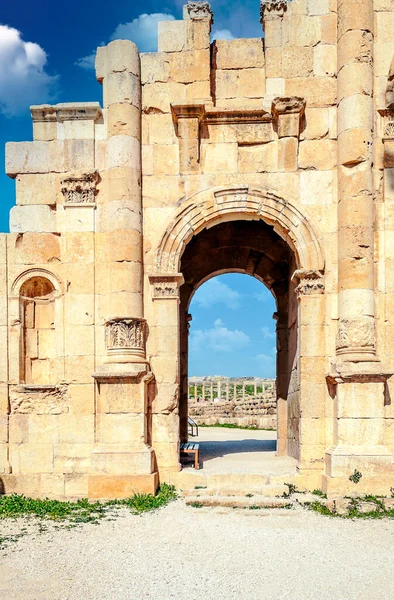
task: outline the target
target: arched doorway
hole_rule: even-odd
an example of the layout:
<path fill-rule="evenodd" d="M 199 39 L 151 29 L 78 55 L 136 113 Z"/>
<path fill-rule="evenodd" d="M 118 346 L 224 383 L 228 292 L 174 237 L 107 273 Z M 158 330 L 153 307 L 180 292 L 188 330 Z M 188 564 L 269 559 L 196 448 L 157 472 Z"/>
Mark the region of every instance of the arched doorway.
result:
<path fill-rule="evenodd" d="M 179 405 L 181 441 L 187 441 L 188 395 L 188 338 L 189 306 L 194 293 L 205 281 L 218 274 L 228 272 L 244 273 L 255 277 L 265 284 L 272 293 L 276 301 L 277 363 L 278 438 L 277 453 L 283 455 L 288 451 L 291 456 L 295 456 L 294 442 L 297 434 L 292 427 L 288 427 L 287 414 L 292 411 L 291 404 L 296 403 L 299 391 L 297 362 L 298 302 L 294 291 L 297 285 L 291 278 L 297 267 L 294 253 L 285 241 L 275 232 L 273 227 L 262 221 L 237 220 L 220 223 L 197 234 L 187 245 L 181 259 L 181 272 L 185 281 L 180 288 L 180 396 Z M 288 410 L 283 410 L 282 405 L 286 401 Z"/>
<path fill-rule="evenodd" d="M 289 201 L 269 193 L 245 187 L 206 190 L 183 202 L 166 227 L 156 252 L 154 271 L 149 277 L 151 302 L 146 311 L 153 331 L 151 363 L 157 384 L 156 395 L 152 405 L 152 442 L 159 470 L 163 474 L 179 470 L 179 442 L 185 436 L 187 409 L 185 398 L 187 375 L 187 349 L 188 307 L 195 289 L 209 278 L 220 273 L 232 272 L 247 273 L 262 280 L 275 296 L 277 305 L 277 332 L 278 452 L 297 458 L 300 470 L 311 471 L 317 482 L 323 473 L 326 444 L 326 428 L 329 398 L 323 382 L 327 373 L 325 340 L 326 312 L 324 289 L 324 260 L 318 235 L 307 217 Z"/>

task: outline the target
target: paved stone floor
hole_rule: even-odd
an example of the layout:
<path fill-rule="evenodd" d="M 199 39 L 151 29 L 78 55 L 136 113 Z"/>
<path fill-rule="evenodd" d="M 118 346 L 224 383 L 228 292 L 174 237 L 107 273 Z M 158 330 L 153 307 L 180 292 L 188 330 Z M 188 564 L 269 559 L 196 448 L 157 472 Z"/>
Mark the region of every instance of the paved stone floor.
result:
<path fill-rule="evenodd" d="M 296 463 L 295 459 L 276 456 L 276 431 L 231 429 L 216 427 L 199 427 L 199 437 L 190 438 L 190 441 L 200 442 L 200 456 L 202 470 L 207 473 L 252 473 L 269 474 L 274 473 L 278 475 L 295 471 Z"/>
<path fill-rule="evenodd" d="M 6 600 L 314 600 L 378 600 L 394 598 L 394 521 L 347 521 L 319 516 L 304 509 L 284 510 L 242 510 L 186 507 L 182 499 L 161 510 L 138 517 L 122 510 L 116 518 L 82 526 L 76 529 L 56 529 L 51 524 L 43 533 L 35 521 L 0 522 L 0 535 L 20 532 L 25 527 L 25 535 L 0 552 L 0 598 Z"/>

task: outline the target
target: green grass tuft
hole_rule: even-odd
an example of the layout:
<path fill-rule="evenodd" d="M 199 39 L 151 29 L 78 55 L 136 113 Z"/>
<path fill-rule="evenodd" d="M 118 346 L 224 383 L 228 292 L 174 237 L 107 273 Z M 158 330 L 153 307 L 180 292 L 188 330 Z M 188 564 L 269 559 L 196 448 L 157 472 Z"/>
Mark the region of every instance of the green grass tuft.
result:
<path fill-rule="evenodd" d="M 320 497 L 324 499 L 327 499 L 327 495 L 321 490 L 320 489 L 316 489 L 312 491 L 312 494 L 316 496 Z"/>
<path fill-rule="evenodd" d="M 0 496 L 0 519 L 32 516 L 57 521 L 62 521 L 66 520 L 72 523 L 97 523 L 99 519 L 107 516 L 111 507 L 119 507 L 123 506 L 129 508 L 134 514 L 138 514 L 156 509 L 164 506 L 176 498 L 175 488 L 163 483 L 156 496 L 145 494 L 136 494 L 131 498 L 119 500 L 113 500 L 106 502 L 89 502 L 88 498 L 72 502 L 44 499 L 45 500 L 28 498 L 22 495 L 13 494 L 9 496 Z"/>

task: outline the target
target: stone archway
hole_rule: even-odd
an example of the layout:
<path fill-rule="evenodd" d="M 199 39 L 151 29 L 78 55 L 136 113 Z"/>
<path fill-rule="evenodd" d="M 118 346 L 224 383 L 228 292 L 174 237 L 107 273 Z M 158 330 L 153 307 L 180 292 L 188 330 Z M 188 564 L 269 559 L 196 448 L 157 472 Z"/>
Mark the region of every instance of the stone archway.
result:
<path fill-rule="evenodd" d="M 152 356 L 152 367 L 157 379 L 157 397 L 153 404 L 152 442 L 161 472 L 179 469 L 178 443 L 185 436 L 187 409 L 185 398 L 187 371 L 187 316 L 189 302 L 194 291 L 202 282 L 220 272 L 234 271 L 252 274 L 265 283 L 272 291 L 277 301 L 278 378 L 279 454 L 289 454 L 298 459 L 300 467 L 322 474 L 325 445 L 325 430 L 320 427 L 318 435 L 315 430 L 317 421 L 324 422 L 324 389 L 314 387 L 318 381 L 324 381 L 325 369 L 322 359 L 325 354 L 323 348 L 318 348 L 314 339 L 317 327 L 325 327 L 324 259 L 318 234 L 307 217 L 288 200 L 245 186 L 228 189 L 212 189 L 201 192 L 184 203 L 167 228 L 158 247 L 155 264 L 155 273 L 150 276 L 153 305 L 153 326 L 159 345 L 158 356 Z M 310 418 L 304 419 L 303 403 L 316 392 L 322 396 L 322 402 L 315 402 Z M 316 374 L 302 382 L 301 372 L 312 372 L 314 368 Z M 222 245 L 217 241 L 224 237 L 228 237 L 228 243 Z M 206 253 L 207 260 L 197 261 L 202 252 Z M 211 252 L 216 252 L 217 261 L 211 259 Z M 319 321 L 310 325 L 310 318 Z M 175 354 L 175 359 L 171 362 L 171 353 Z"/>
<path fill-rule="evenodd" d="M 274 227 L 275 232 L 286 241 L 295 254 L 297 261 L 297 268 L 307 271 L 324 271 L 324 259 L 319 236 L 307 217 L 289 200 L 278 196 L 273 193 L 243 186 L 232 188 L 215 188 L 200 192 L 190 198 L 171 221 L 168 226 L 157 251 L 155 268 L 159 272 L 170 273 L 179 271 L 181 257 L 185 247 L 192 237 L 205 228 L 210 227 L 224 220 L 263 220 Z"/>

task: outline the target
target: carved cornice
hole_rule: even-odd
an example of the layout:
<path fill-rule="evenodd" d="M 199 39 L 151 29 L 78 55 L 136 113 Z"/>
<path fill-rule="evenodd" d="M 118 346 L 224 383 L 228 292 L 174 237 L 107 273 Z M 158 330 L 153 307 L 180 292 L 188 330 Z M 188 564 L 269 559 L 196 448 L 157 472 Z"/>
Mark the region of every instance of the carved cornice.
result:
<path fill-rule="evenodd" d="M 267 14 L 275 16 L 282 16 L 287 9 L 288 1 L 286 0 L 260 0 L 260 10 L 261 22 L 267 15 Z"/>
<path fill-rule="evenodd" d="M 84 120 L 90 120 L 97 121 L 102 114 L 101 108 L 98 102 L 88 102 L 86 103 L 62 103 L 54 105 L 35 105 L 30 108 L 33 122 L 46 122 L 50 121 L 59 122 L 75 120 L 81 121 Z"/>
<path fill-rule="evenodd" d="M 150 275 L 149 279 L 152 286 L 152 300 L 164 300 L 179 299 L 179 288 L 184 281 L 183 274 L 160 274 Z"/>
<path fill-rule="evenodd" d="M 106 330 L 106 346 L 108 354 L 112 355 L 115 354 L 125 355 L 130 354 L 145 357 L 145 351 L 146 329 L 146 323 L 145 319 L 139 318 L 115 318 L 106 322 L 105 326 Z"/>
<path fill-rule="evenodd" d="M 184 105 L 171 105 L 171 111 L 175 125 L 182 118 L 197 118 L 200 123 L 212 125 L 223 124 L 245 124 L 267 122 L 271 122 L 273 117 L 271 113 L 263 109 L 229 109 L 207 108 L 202 104 L 188 104 Z"/>
<path fill-rule="evenodd" d="M 95 205 L 95 197 L 97 193 L 96 185 L 98 181 L 98 174 L 95 170 L 94 172 L 82 174 L 72 174 L 64 178 L 61 183 L 61 190 L 63 194 L 65 202 L 65 206 L 76 205 Z"/>
<path fill-rule="evenodd" d="M 187 19 L 199 20 L 204 19 L 210 19 L 212 24 L 214 21 L 214 17 L 212 9 L 208 1 L 189 1 L 184 7 L 184 18 Z"/>

